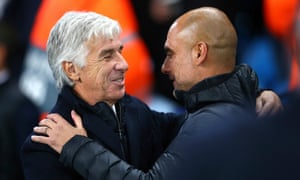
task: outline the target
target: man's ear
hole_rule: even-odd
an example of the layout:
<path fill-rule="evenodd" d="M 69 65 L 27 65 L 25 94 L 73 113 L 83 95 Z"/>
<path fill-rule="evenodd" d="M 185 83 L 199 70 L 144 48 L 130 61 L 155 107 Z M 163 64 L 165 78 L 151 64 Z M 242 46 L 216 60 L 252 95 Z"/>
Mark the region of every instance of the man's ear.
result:
<path fill-rule="evenodd" d="M 77 81 L 81 80 L 80 79 L 80 74 L 78 70 L 79 70 L 77 66 L 72 62 L 63 61 L 62 64 L 63 69 L 68 77 L 74 82 Z"/>
<path fill-rule="evenodd" d="M 192 54 L 194 62 L 197 65 L 202 64 L 205 60 L 207 56 L 208 48 L 207 44 L 205 42 L 201 41 L 200 41 L 196 43 L 192 50 Z"/>

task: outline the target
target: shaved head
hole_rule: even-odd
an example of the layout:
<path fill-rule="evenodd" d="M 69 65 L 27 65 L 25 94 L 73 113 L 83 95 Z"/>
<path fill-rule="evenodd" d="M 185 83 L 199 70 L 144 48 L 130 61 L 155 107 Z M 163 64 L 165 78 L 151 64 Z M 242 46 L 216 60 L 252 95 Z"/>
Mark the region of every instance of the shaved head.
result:
<path fill-rule="evenodd" d="M 171 26 L 168 32 L 164 47 L 166 52 L 166 57 L 161 69 L 163 73 L 168 74 L 170 79 L 173 81 L 173 86 L 175 90 L 182 90 L 186 91 L 190 89 L 199 82 L 207 78 L 222 74 L 230 73 L 234 70 L 236 63 L 237 35 L 235 29 L 227 16 L 221 11 L 215 8 L 209 7 L 203 7 L 189 11 L 178 18 Z"/>
<path fill-rule="evenodd" d="M 235 30 L 232 24 L 229 19 L 224 12 L 212 7 L 203 7 L 189 11 L 178 18 L 173 24 L 170 29 L 170 31 L 176 29 L 178 36 L 183 36 L 188 46 L 192 46 L 201 41 L 205 42 L 208 46 L 208 56 L 211 60 L 211 63 L 216 63 L 220 65 L 224 66 L 229 69 L 233 69 L 235 65 L 236 61 L 237 35 Z"/>

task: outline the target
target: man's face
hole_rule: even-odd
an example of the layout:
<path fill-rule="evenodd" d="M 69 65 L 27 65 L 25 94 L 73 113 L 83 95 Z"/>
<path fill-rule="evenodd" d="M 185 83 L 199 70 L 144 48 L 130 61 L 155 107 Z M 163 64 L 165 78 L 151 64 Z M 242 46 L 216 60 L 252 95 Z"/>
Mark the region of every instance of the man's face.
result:
<path fill-rule="evenodd" d="M 87 46 L 90 51 L 87 57 L 86 62 L 86 66 L 80 70 L 80 88 L 85 95 L 89 99 L 88 102 L 96 103 L 102 101 L 112 104 L 124 96 L 125 92 L 125 73 L 128 69 L 128 65 L 126 61 L 121 54 L 123 46 L 122 45 L 120 39 L 112 39 L 108 40 L 98 40 L 88 44 Z"/>
<path fill-rule="evenodd" d="M 178 35 L 177 27 L 175 23 L 170 29 L 168 33 L 166 43 L 165 41 L 165 46 L 166 56 L 163 64 L 161 68 L 162 73 L 167 74 L 168 74 L 170 79 L 173 83 L 174 90 L 182 90 L 186 91 L 190 89 L 194 84 L 192 75 L 194 70 L 192 62 L 192 48 L 187 45 L 187 40 L 183 37 Z M 189 37 L 184 37 L 187 38 Z"/>

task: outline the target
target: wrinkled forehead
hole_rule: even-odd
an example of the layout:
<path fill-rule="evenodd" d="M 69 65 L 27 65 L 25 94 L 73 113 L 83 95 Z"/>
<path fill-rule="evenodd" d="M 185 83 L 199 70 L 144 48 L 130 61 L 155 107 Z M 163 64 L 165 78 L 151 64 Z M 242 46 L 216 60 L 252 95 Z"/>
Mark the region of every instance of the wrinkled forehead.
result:
<path fill-rule="evenodd" d="M 123 49 L 123 43 L 119 37 L 117 37 L 112 39 L 108 38 L 104 39 L 95 40 L 91 43 L 89 44 L 88 48 L 90 52 L 90 53 L 95 52 L 97 52 L 102 53 L 100 52 L 105 51 L 114 52 L 119 51 Z"/>

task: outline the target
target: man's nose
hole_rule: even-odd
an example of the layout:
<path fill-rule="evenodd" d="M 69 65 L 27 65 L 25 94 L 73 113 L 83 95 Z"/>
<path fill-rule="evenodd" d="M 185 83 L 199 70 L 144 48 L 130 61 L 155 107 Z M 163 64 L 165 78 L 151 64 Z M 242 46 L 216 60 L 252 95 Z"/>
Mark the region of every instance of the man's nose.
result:
<path fill-rule="evenodd" d="M 164 62 L 161 67 L 161 71 L 163 74 L 167 74 L 168 72 L 168 70 L 165 62 Z"/>
<path fill-rule="evenodd" d="M 123 71 L 127 71 L 128 70 L 128 66 L 129 66 L 126 60 L 122 55 L 123 54 L 118 54 L 119 58 L 118 56 L 119 60 L 119 61 L 117 65 L 117 69 L 122 69 Z"/>

